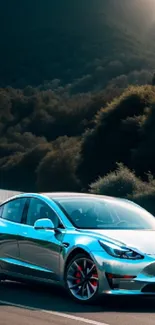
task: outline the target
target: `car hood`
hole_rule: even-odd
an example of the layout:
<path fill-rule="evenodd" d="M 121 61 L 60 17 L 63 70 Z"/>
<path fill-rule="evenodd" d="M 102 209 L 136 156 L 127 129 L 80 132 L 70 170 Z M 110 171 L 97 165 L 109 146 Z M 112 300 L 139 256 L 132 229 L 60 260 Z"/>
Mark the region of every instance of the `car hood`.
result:
<path fill-rule="evenodd" d="M 95 230 L 91 230 L 91 233 L 95 235 L 97 233 L 101 240 L 102 239 L 110 240 L 120 242 L 126 245 L 131 248 L 135 248 L 146 254 L 151 255 L 155 255 L 155 231 L 143 230 Z"/>

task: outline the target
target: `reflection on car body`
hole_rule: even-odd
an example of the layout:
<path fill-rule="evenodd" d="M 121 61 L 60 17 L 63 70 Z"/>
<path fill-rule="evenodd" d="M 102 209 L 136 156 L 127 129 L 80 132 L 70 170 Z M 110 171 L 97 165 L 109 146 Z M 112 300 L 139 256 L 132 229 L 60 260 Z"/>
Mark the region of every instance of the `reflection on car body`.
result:
<path fill-rule="evenodd" d="M 101 294 L 121 295 L 144 294 L 155 295 L 155 219 L 151 214 L 132 202 L 122 199 L 88 194 L 70 193 L 45 193 L 41 194 L 25 193 L 10 198 L 0 205 L 0 255 L 1 279 L 12 279 L 20 281 L 32 281 L 52 283 L 54 281 L 64 285 L 71 297 L 82 303 L 87 303 L 95 299 Z"/>

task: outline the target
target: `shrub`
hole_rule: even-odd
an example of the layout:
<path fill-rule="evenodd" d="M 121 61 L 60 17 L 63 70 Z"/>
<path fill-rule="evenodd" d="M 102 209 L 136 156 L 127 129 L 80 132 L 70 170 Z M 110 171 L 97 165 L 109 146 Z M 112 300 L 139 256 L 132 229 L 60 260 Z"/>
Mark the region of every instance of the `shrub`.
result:
<path fill-rule="evenodd" d="M 147 210 L 155 216 L 155 187 L 153 188 L 151 188 L 146 190 L 142 193 L 138 193 L 133 196 L 133 198 L 131 198 L 134 202 L 138 204 Z"/>
<path fill-rule="evenodd" d="M 93 130 L 86 132 L 83 137 L 80 156 L 80 160 L 78 166 L 77 173 L 79 177 L 83 182 L 83 186 L 86 186 L 91 183 L 100 175 L 101 177 L 116 169 L 116 162 L 121 162 L 127 166 L 127 167 L 135 169 L 136 163 L 134 156 L 137 149 L 141 143 L 147 137 L 144 126 L 145 122 L 151 113 L 152 105 L 155 101 L 155 91 L 153 86 L 143 86 L 141 87 L 131 87 L 124 92 L 119 98 L 115 98 L 111 103 L 101 109 L 96 116 L 96 124 Z M 145 166 L 145 160 L 143 160 L 143 173 L 149 171 Z M 149 133 L 151 138 L 151 132 L 154 132 L 154 128 L 151 123 Z M 140 131 L 144 128 L 144 134 Z M 145 156 L 146 162 L 148 158 Z M 138 163 L 142 163 L 140 159 Z M 155 137 L 153 137 L 152 144 L 153 142 Z M 151 147 L 152 152 L 154 147 Z M 87 170 L 89 165 L 89 171 Z"/>
<path fill-rule="evenodd" d="M 37 169 L 37 189 L 40 191 L 78 191 L 80 188 L 78 180 L 75 175 L 76 165 L 76 161 L 79 153 L 79 149 L 80 143 L 78 139 L 64 137 L 60 137 L 54 142 L 53 142 L 51 151 L 46 155 L 40 163 Z"/>
<path fill-rule="evenodd" d="M 90 192 L 95 194 L 112 196 L 125 198 L 130 200 L 138 204 L 147 210 L 155 216 L 155 181 L 152 177 L 148 176 L 148 180 L 149 181 L 145 182 L 136 177 L 135 173 L 130 171 L 126 166 L 125 168 L 122 164 L 118 164 L 117 163 L 118 167 L 115 172 L 110 173 L 104 177 L 99 179 L 95 182 L 90 185 Z"/>
<path fill-rule="evenodd" d="M 131 195 L 136 192 L 143 191 L 145 188 L 145 184 L 141 180 L 137 178 L 135 174 L 128 169 L 128 168 L 123 166 L 121 163 L 116 165 L 118 166 L 116 170 L 116 171 L 110 173 L 105 176 L 105 177 L 101 178 L 101 177 L 95 182 L 90 185 L 90 192 L 93 193 L 97 194 L 113 196 L 118 197 L 123 197 L 125 198 Z"/>

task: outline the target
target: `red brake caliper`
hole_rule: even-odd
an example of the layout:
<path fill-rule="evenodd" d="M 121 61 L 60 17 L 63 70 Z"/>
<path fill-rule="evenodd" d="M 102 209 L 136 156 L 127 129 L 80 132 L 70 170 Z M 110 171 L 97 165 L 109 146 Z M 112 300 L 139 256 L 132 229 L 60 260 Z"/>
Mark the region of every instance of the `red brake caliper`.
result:
<path fill-rule="evenodd" d="M 82 271 L 82 267 L 80 266 L 78 266 L 78 270 L 80 270 L 75 273 L 75 277 L 77 278 L 75 282 L 77 283 L 75 284 L 79 284 L 81 281 L 81 272 L 79 271 Z"/>
<path fill-rule="evenodd" d="M 93 286 L 97 286 L 97 280 L 92 279 L 91 282 Z M 95 274 L 92 274 L 92 277 L 98 278 L 98 274 L 97 273 L 93 273 Z"/>

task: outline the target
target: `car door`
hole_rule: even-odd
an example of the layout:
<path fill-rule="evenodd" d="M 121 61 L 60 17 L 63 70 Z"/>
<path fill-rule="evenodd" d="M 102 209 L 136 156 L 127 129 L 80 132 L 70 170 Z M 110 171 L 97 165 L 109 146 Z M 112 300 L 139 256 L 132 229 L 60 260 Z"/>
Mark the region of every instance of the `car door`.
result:
<path fill-rule="evenodd" d="M 58 217 L 52 209 L 44 202 L 40 199 L 36 198 L 31 198 L 29 202 L 29 207 L 28 207 L 26 223 L 27 224 L 23 225 L 22 235 L 19 241 L 20 259 L 21 263 L 25 266 L 23 270 L 26 276 L 33 276 L 39 278 L 47 278 L 53 280 L 59 280 L 60 253 L 63 235 L 63 231 L 57 232 L 53 230 L 49 230 L 41 229 L 37 230 L 33 227 L 36 220 L 44 218 L 50 218 L 50 215 L 54 216 L 58 221 Z M 47 211 L 46 215 L 43 215 L 43 210 Z"/>
<path fill-rule="evenodd" d="M 19 252 L 18 239 L 20 235 L 20 225 L 25 209 L 26 205 L 26 198 L 16 198 L 18 199 L 13 199 L 8 201 L 0 206 L 0 267 L 6 271 L 11 272 L 18 272 L 19 264 Z"/>

